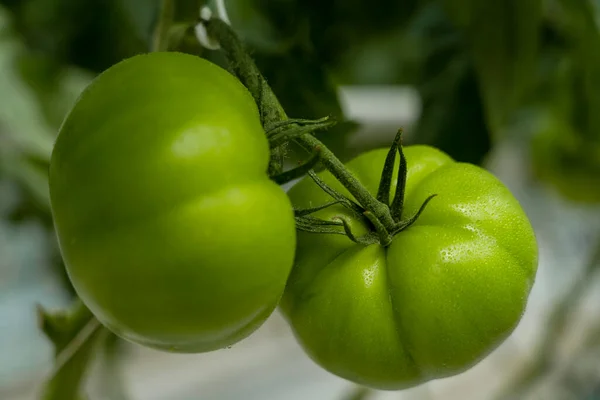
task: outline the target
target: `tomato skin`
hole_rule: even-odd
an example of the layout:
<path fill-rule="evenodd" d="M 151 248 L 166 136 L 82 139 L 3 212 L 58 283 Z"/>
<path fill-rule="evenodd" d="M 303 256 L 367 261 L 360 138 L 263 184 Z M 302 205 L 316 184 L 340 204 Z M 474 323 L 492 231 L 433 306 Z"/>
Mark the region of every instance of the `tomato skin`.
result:
<path fill-rule="evenodd" d="M 123 338 L 154 348 L 178 352 L 205 352 L 231 345 L 252 333 L 274 310 L 283 292 L 294 259 L 295 231 L 293 211 L 285 192 L 267 177 L 269 149 L 256 106 L 249 92 L 228 72 L 201 58 L 178 53 L 153 53 L 133 57 L 112 67 L 98 77 L 83 93 L 62 125 L 52 155 L 50 170 L 51 205 L 57 234 L 68 273 L 79 296 L 103 324 Z"/>
<path fill-rule="evenodd" d="M 517 201 L 493 175 L 478 166 L 455 162 L 446 154 L 428 146 L 410 146 L 403 148 L 408 164 L 404 218 L 414 215 L 428 195 L 437 194 L 414 224 L 394 237 L 391 246 L 384 248 L 378 244 L 367 246 L 353 243 L 346 236 L 299 232 L 297 242 L 296 261 L 280 306 L 297 338 L 310 357 L 323 367 L 336 375 L 366 386 L 386 390 L 407 388 L 434 379 L 461 373 L 482 359 L 511 333 L 523 314 L 537 268 L 537 245 L 532 227 Z M 346 165 L 372 193 L 376 193 L 387 150 L 376 150 L 362 154 Z M 305 179 L 291 189 L 289 193 L 295 208 L 315 207 L 331 200 L 311 180 Z M 349 221 L 356 236 L 366 233 L 368 229 L 346 209 L 336 205 L 314 215 L 327 221 L 343 214 Z M 333 188 L 347 195 L 347 191 L 326 171 L 319 176 Z"/>

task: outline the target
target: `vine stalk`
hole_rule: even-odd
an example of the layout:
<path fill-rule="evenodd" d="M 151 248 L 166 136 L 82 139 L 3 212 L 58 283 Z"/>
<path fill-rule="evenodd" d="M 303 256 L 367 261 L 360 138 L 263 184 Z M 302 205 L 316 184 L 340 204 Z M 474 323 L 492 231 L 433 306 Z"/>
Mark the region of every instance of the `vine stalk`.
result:
<path fill-rule="evenodd" d="M 202 22 L 205 26 L 208 33 L 218 41 L 223 52 L 228 61 L 231 70 L 248 89 L 255 99 L 261 112 L 261 117 L 264 127 L 282 121 L 288 118 L 280 103 L 250 56 L 244 48 L 240 40 L 227 23 L 217 18 L 212 18 Z M 388 206 L 375 198 L 327 147 L 310 133 L 305 133 L 294 138 L 293 141 L 318 158 L 322 165 L 349 191 L 365 210 L 370 212 L 391 232 L 397 224 L 393 219 Z M 274 156 L 280 158 L 280 154 L 275 153 Z"/>

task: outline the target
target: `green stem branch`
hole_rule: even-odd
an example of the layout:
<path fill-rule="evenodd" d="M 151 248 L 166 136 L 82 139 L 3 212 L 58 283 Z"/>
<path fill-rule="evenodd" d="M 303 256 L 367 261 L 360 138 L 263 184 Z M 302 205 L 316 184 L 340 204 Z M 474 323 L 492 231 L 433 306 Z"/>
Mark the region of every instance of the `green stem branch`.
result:
<path fill-rule="evenodd" d="M 273 125 L 288 118 L 284 110 L 263 76 L 235 33 L 230 26 L 220 19 L 213 18 L 203 22 L 209 35 L 217 39 L 233 72 L 249 90 L 255 99 L 261 112 L 263 126 Z M 389 231 L 393 230 L 396 224 L 387 205 L 377 200 L 324 144 L 312 135 L 307 133 L 295 138 L 294 141 L 312 154 L 316 155 L 325 168 L 345 187 L 364 208 L 372 213 Z"/>
<path fill-rule="evenodd" d="M 313 136 L 309 134 L 305 134 L 294 140 L 306 150 L 319 157 L 321 164 L 351 193 L 361 206 L 370 211 L 387 229 L 392 230 L 395 225 L 387 205 L 378 201 L 343 164 L 323 143 Z"/>
<path fill-rule="evenodd" d="M 213 37 L 217 38 L 229 65 L 231 71 L 248 89 L 257 103 L 261 116 L 261 122 L 264 128 L 288 119 L 284 110 L 250 56 L 228 24 L 217 18 L 213 18 L 204 22 L 208 34 Z M 283 170 L 283 156 L 284 150 L 281 146 L 271 149 L 271 158 L 268 171 L 270 176 L 280 175 Z"/>
<path fill-rule="evenodd" d="M 233 71 L 238 78 L 250 91 L 257 102 L 261 111 L 264 126 L 274 124 L 288 118 L 280 103 L 250 56 L 244 49 L 239 39 L 235 33 L 225 22 L 215 18 L 204 22 L 208 33 L 217 39 Z M 303 134 L 293 140 L 312 154 L 316 155 L 325 168 L 347 189 L 364 208 L 372 212 L 389 230 L 393 229 L 395 223 L 387 206 L 376 199 L 323 143 L 310 134 Z"/>
<path fill-rule="evenodd" d="M 235 33 L 228 24 L 217 18 L 213 18 L 203 22 L 209 35 L 217 39 L 226 58 L 230 68 L 233 73 L 248 89 L 258 104 L 261 115 L 263 126 L 269 126 L 288 119 L 286 113 L 273 92 L 248 53 Z"/>

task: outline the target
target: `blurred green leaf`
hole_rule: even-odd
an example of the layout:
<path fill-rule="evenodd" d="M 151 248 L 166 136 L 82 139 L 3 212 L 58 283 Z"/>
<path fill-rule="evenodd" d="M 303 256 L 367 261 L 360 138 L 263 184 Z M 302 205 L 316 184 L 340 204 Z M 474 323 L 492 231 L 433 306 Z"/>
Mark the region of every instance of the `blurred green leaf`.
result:
<path fill-rule="evenodd" d="M 14 16 L 17 32 L 23 36 L 29 48 L 35 52 L 39 52 L 62 64 L 75 65 L 98 73 L 124 58 L 146 50 L 147 46 L 146 38 L 139 35 L 139 30 L 134 23 L 124 0 L 91 0 L 83 1 L 61 0 L 28 0 L 8 3 Z M 141 3 L 137 0 L 126 0 L 138 2 L 139 14 L 143 14 L 148 7 L 155 8 L 155 1 Z"/>
<path fill-rule="evenodd" d="M 20 77 L 16 65 L 16 60 L 24 46 L 13 36 L 8 28 L 0 39 L 0 93 L 2 93 L 0 100 L 0 169 L 4 176 L 16 180 L 22 184 L 33 197 L 42 210 L 46 211 L 49 204 L 46 173 L 31 161 L 35 159 L 48 162 L 53 142 L 53 133 L 41 114 L 39 106 L 33 93 Z M 0 9 L 0 25 L 10 26 L 9 16 Z"/>
<path fill-rule="evenodd" d="M 451 18 L 462 34 L 464 38 L 469 56 L 473 61 L 485 106 L 485 112 L 489 127 L 493 134 L 497 134 L 507 122 L 523 97 L 531 88 L 532 79 L 538 57 L 538 47 L 542 13 L 542 0 L 516 0 L 494 1 L 466 0 L 443 0 Z"/>
<path fill-rule="evenodd" d="M 310 22 L 310 38 L 320 59 L 328 65 L 335 67 L 344 60 L 343 56 L 360 44 L 375 38 L 380 39 L 395 32 L 409 21 L 419 9 L 422 2 L 415 0 L 372 0 L 367 3 L 363 0 L 336 0 L 324 2 L 319 0 L 298 1 L 308 17 Z"/>
<path fill-rule="evenodd" d="M 308 30 L 308 20 L 306 14 L 300 11 L 298 0 L 282 0 L 274 2 L 270 2 L 263 0 L 228 0 L 227 8 L 232 25 L 248 46 L 263 54 L 285 54 L 289 47 L 301 43 L 306 43 Z"/>
<path fill-rule="evenodd" d="M 19 182 L 33 198 L 41 211 L 45 213 L 49 212 L 49 199 L 47 177 L 47 170 L 54 139 L 58 126 L 79 94 L 91 79 L 90 75 L 75 69 L 58 66 L 47 59 L 33 56 L 9 27 L 0 41 L 0 94 L 0 169 L 7 176 Z M 7 13 L 0 13 L 0 20 L 3 26 L 11 27 Z"/>
<path fill-rule="evenodd" d="M 590 140 L 573 129 L 573 125 L 563 119 L 549 118 L 543 122 L 532 143 L 532 155 L 534 172 L 538 178 L 553 185 L 561 195 L 572 201 L 590 203 L 600 203 L 600 143 L 596 140 Z"/>
<path fill-rule="evenodd" d="M 10 15 L 0 7 L 0 25 L 3 29 L 0 38 L 0 174 L 2 178 L 16 183 L 21 194 L 19 203 L 14 207 L 9 217 L 15 222 L 27 221 L 32 217 L 42 222 L 48 230 L 48 246 L 54 249 L 52 262 L 48 264 L 54 266 L 65 284 L 65 288 L 71 292 L 71 287 L 59 257 L 55 236 L 51 233 L 52 225 L 47 174 L 52 146 L 59 125 L 76 98 L 91 79 L 91 75 L 76 68 L 58 65 L 39 53 L 32 53 L 14 31 Z"/>
<path fill-rule="evenodd" d="M 423 107 L 421 117 L 418 123 L 414 137 L 415 142 L 433 145 L 446 152 L 458 161 L 480 164 L 491 147 L 490 130 L 487 124 L 477 76 L 460 36 L 446 18 L 441 5 L 433 3 L 421 10 L 421 12 L 408 28 L 419 40 L 423 49 L 420 72 L 415 84 L 421 95 Z"/>
<path fill-rule="evenodd" d="M 597 9 L 591 1 L 586 0 L 568 1 L 548 1 L 545 32 L 542 43 L 542 55 L 539 60 L 538 87 L 532 102 L 537 107 L 537 118 L 533 126 L 532 158 L 534 172 L 539 179 L 554 186 L 562 196 L 573 201 L 591 203 L 600 203 L 600 116 L 597 110 L 600 105 L 600 54 L 593 49 L 600 49 L 600 33 L 596 22 L 600 16 Z"/>
<path fill-rule="evenodd" d="M 585 136 L 590 137 L 600 138 L 600 115 L 597 111 L 600 106 L 600 33 L 597 22 L 600 15 L 591 0 L 559 0 L 556 4 L 556 12 L 551 15 L 555 25 L 567 43 L 567 54 L 573 57 L 571 81 L 574 100 L 570 111 L 575 128 Z"/>
<path fill-rule="evenodd" d="M 4 73 L 0 74 L 0 92 L 2 96 L 0 100 L 0 132 L 3 132 L 3 142 L 0 149 L 6 149 L 10 146 L 16 151 L 28 154 L 47 160 L 51 151 L 53 140 L 52 131 L 41 116 L 39 108 L 34 95 L 20 78 L 15 68 L 14 61 L 19 48 L 17 43 L 13 41 L 3 40 L 0 43 L 0 70 Z"/>
<path fill-rule="evenodd" d="M 40 307 L 39 310 L 40 327 L 47 337 L 53 343 L 55 350 L 56 364 L 48 380 L 43 387 L 41 399 L 46 400 L 81 400 L 86 398 L 82 393 L 82 385 L 90 363 L 94 356 L 95 347 L 100 336 L 106 332 L 92 314 L 81 302 L 77 301 L 71 309 L 57 312 L 49 312 Z"/>
<path fill-rule="evenodd" d="M 256 55 L 256 61 L 287 113 L 293 118 L 301 117 L 311 119 L 316 119 L 326 116 L 331 116 L 341 122 L 324 133 L 315 135 L 341 158 L 345 158 L 345 143 L 346 135 L 356 126 L 349 121 L 344 122 L 344 118 L 338 97 L 337 88 L 330 79 L 329 74 L 312 54 L 300 48 L 292 48 L 285 56 L 266 56 Z"/>
<path fill-rule="evenodd" d="M 49 57 L 23 49 L 16 55 L 15 64 L 18 70 L 22 82 L 26 83 L 37 98 L 41 113 L 52 130 L 52 136 L 55 136 L 62 121 L 82 91 L 92 80 L 93 74 L 78 68 L 61 65 Z"/>
<path fill-rule="evenodd" d="M 311 119 L 332 116 L 340 121 L 344 120 L 338 97 L 337 88 L 331 77 L 328 61 L 319 55 L 317 44 L 321 45 L 323 41 L 310 36 L 317 29 L 323 29 L 318 24 L 323 22 L 316 18 L 311 19 L 311 12 L 315 13 L 315 6 L 307 3 L 293 0 L 267 1 L 263 0 L 243 1 L 233 1 L 227 3 L 233 26 L 250 48 L 258 66 L 289 116 L 293 118 L 299 117 Z M 347 134 L 356 126 L 350 122 L 344 122 L 323 134 L 317 136 L 341 158 L 345 158 Z M 329 12 L 327 4 L 322 3 L 319 9 L 324 13 Z"/>
<path fill-rule="evenodd" d="M 447 153 L 458 161 L 476 164 L 481 164 L 491 147 L 491 136 L 484 117 L 484 112 L 474 71 L 468 69 L 458 63 L 451 66 L 447 74 L 456 74 L 456 81 L 447 87 L 446 91 L 437 91 L 432 95 L 424 91 L 423 108 L 423 115 L 417 127 L 415 142 L 434 145 Z"/>
<path fill-rule="evenodd" d="M 3 154 L 0 151 L 0 170 L 12 178 L 17 180 L 27 191 L 33 198 L 38 209 L 49 213 L 49 194 L 47 189 L 48 183 L 46 170 L 40 168 L 26 159 L 14 157 L 9 154 Z"/>
<path fill-rule="evenodd" d="M 204 50 L 198 42 L 193 31 L 193 27 L 198 21 L 200 9 L 205 5 L 209 5 L 215 1 L 208 0 L 155 0 L 156 8 L 151 24 L 152 28 L 152 33 L 148 41 L 150 51 L 180 51 L 192 54 L 200 55 Z"/>

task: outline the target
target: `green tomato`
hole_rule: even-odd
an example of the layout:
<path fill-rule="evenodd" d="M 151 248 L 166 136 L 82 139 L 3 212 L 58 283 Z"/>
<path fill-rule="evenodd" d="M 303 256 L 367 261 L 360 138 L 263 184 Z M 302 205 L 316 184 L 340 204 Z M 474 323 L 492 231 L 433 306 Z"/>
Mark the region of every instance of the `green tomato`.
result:
<path fill-rule="evenodd" d="M 52 210 L 60 246 L 68 273 L 79 296 L 103 324 L 122 337 L 147 346 L 175 352 L 205 352 L 228 346 L 246 337 L 264 322 L 277 305 L 292 267 L 295 247 L 295 230 L 293 210 L 285 192 L 268 178 L 269 146 L 261 124 L 257 108 L 249 92 L 228 72 L 201 58 L 178 53 L 154 53 L 132 57 L 112 67 L 99 76 L 82 94 L 62 125 L 52 154 L 50 170 L 50 190 Z"/>
<path fill-rule="evenodd" d="M 356 244 L 343 235 L 299 232 L 295 263 L 281 304 L 281 308 L 297 338 L 310 357 L 323 367 L 336 375 L 366 386 L 387 390 L 406 388 L 434 379 L 461 373 L 479 361 L 504 340 L 517 325 L 524 311 L 537 269 L 537 244 L 531 225 L 517 201 L 500 181 L 480 167 L 454 161 L 447 155 L 429 146 L 411 146 L 404 148 L 408 169 L 403 215 L 413 216 L 429 195 L 436 194 L 415 223 L 395 236 L 389 246 Z M 371 193 L 376 194 L 387 150 L 376 150 L 362 154 L 345 165 Z M 303 179 L 288 192 L 296 208 L 311 208 L 332 201 L 311 179 Z M 370 229 L 346 209 L 337 205 L 317 212 L 315 217 L 331 221 L 344 215 L 356 237 Z M 319 176 L 333 188 L 349 196 L 348 192 L 326 171 Z"/>

